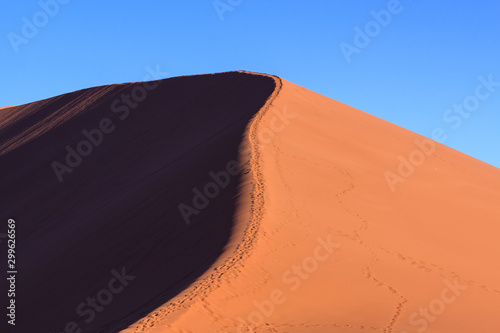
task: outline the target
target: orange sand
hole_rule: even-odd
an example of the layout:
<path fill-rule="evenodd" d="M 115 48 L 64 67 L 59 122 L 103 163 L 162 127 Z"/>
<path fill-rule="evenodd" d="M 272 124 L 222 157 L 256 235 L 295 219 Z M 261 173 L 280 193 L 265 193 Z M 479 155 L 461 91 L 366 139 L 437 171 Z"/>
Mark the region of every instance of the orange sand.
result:
<path fill-rule="evenodd" d="M 487 333 L 500 332 L 500 269 L 498 265 L 500 222 L 500 173 L 499 169 L 368 114 L 274 76 L 239 72 L 173 78 L 150 83 L 146 98 L 131 109 L 129 117 L 123 121 L 111 106 L 124 95 L 139 89 L 143 82 L 95 87 L 0 111 L 0 155 L 4 175 L 0 180 L 3 219 L 16 218 L 19 266 L 19 332 L 60 332 L 72 321 L 85 332 L 164 333 L 270 332 L 307 333 L 341 333 L 372 332 Z M 108 117 L 116 128 L 59 183 L 50 165 L 55 161 L 64 162 L 67 146 L 76 147 L 85 137 L 82 130 L 92 130 Z M 243 176 L 232 177 L 230 183 L 186 224 L 179 211 L 179 203 L 191 204 L 195 187 L 201 189 L 232 161 L 239 160 Z M 121 271 L 122 267 L 135 278 L 91 319 L 78 314 L 76 307 L 109 286 L 112 269 Z M 401 157 L 416 165 L 400 165 Z"/>
<path fill-rule="evenodd" d="M 386 171 L 397 172 L 399 154 L 405 157 L 417 149 L 415 139 L 427 142 L 419 135 L 284 80 L 276 79 L 281 89 L 271 104 L 261 110 L 250 125 L 244 141 L 252 147 L 250 159 L 251 172 L 243 184 L 237 221 L 238 230 L 246 229 L 244 235 L 235 234 L 232 245 L 204 277 L 180 295 L 123 332 L 290 332 L 424 332 L 445 333 L 500 332 L 500 269 L 497 265 L 500 245 L 497 240 L 500 229 L 500 170 L 436 142 L 434 150 L 416 170 L 392 192 L 385 178 Z M 280 130 L 272 131 L 276 111 L 291 114 L 288 124 Z M 334 245 L 322 247 L 330 239 Z"/>

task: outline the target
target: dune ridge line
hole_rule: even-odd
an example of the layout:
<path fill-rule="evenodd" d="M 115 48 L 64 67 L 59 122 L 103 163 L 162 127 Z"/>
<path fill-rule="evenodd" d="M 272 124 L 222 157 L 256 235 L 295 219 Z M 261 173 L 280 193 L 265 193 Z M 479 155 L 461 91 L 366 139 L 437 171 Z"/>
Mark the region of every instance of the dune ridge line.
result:
<path fill-rule="evenodd" d="M 254 75 L 259 75 L 272 78 L 275 81 L 276 87 L 274 91 L 269 97 L 264 105 L 253 117 L 249 123 L 242 143 L 250 144 L 250 157 L 243 167 L 243 171 L 247 176 L 250 183 L 250 200 L 249 219 L 241 240 L 230 256 L 228 256 L 222 264 L 212 268 L 207 271 L 213 270 L 215 271 L 200 281 L 196 286 L 187 288 L 192 290 L 182 297 L 179 301 L 169 302 L 168 306 L 157 309 L 138 322 L 122 332 L 127 332 L 132 328 L 134 333 L 145 332 L 150 329 L 169 315 L 182 308 L 186 307 L 185 303 L 201 297 L 215 290 L 218 286 L 223 275 L 241 266 L 243 260 L 249 256 L 259 229 L 264 210 L 264 184 L 262 174 L 259 163 L 260 155 L 259 148 L 258 131 L 259 125 L 274 101 L 281 91 L 282 85 L 282 80 L 278 76 L 267 74 L 244 71 L 236 71 L 243 73 Z M 242 179 L 243 184 L 246 179 Z"/>

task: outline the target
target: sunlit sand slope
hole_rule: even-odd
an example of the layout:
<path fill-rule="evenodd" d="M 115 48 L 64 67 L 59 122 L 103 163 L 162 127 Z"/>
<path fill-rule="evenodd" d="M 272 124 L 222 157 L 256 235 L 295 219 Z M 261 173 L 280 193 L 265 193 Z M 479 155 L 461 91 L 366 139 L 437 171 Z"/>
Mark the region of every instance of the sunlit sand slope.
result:
<path fill-rule="evenodd" d="M 500 268 L 499 264 L 500 244 L 497 240 L 500 230 L 500 170 L 407 130 L 283 80 L 276 79 L 280 90 L 249 124 L 243 143 L 250 155 L 240 154 L 240 159 L 251 168 L 242 180 L 236 225 L 242 233 L 240 245 L 188 289 L 123 332 L 165 332 L 326 332 L 426 332 L 445 333 L 500 332 Z"/>

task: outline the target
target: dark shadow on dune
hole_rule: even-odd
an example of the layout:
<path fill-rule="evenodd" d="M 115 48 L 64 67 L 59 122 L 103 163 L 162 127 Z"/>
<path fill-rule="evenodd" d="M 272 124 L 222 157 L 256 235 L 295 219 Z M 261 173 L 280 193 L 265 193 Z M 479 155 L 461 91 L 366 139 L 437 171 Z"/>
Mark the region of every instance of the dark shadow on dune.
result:
<path fill-rule="evenodd" d="M 193 206 L 193 187 L 202 190 L 212 179 L 208 173 L 225 170 L 227 162 L 237 159 L 239 145 L 249 120 L 264 104 L 275 88 L 273 78 L 232 72 L 217 74 L 175 78 L 158 81 L 158 86 L 151 90 L 137 88 L 141 83 L 92 88 L 19 107 L 27 115 L 0 129 L 0 144 L 44 120 L 58 110 L 61 115 L 85 106 L 69 119 L 57 118 L 48 122 L 59 125 L 0 156 L 2 177 L 0 181 L 3 226 L 8 218 L 15 218 L 17 226 L 17 332 L 64 332 L 66 323 L 74 321 L 83 332 L 115 332 L 125 328 L 170 299 L 196 280 L 220 255 L 229 238 L 235 212 L 238 178 L 232 177 L 230 183 L 197 215 L 191 215 L 191 225 L 186 225 L 177 206 L 181 203 Z M 103 118 L 109 118 L 114 130 L 104 136 L 102 142 L 69 173 L 64 173 L 60 184 L 51 165 L 54 160 L 66 165 L 66 146 L 76 149 L 79 142 L 86 139 L 82 131 L 96 129 Z M 105 93 L 87 106 L 83 95 L 94 96 L 105 89 Z M 120 282 L 112 279 L 123 272 L 135 278 Z M 136 96 L 122 102 L 122 93 Z M 3 272 L 7 270 L 3 259 L 0 265 Z M 1 297 L 1 305 L 6 306 L 6 297 Z M 97 301 L 107 305 L 91 304 L 97 296 Z M 1 290 L 7 290 L 3 279 Z"/>

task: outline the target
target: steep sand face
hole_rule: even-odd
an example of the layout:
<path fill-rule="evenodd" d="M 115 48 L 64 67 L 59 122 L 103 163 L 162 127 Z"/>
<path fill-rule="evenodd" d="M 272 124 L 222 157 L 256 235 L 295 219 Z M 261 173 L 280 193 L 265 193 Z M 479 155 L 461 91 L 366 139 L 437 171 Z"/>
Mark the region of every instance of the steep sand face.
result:
<path fill-rule="evenodd" d="M 238 148 L 247 125 L 275 90 L 273 78 L 238 72 L 173 78 L 154 82 L 125 84 L 91 88 L 4 110 L 0 114 L 0 157 L 2 165 L 1 189 L 2 219 L 15 218 L 17 234 L 16 262 L 18 271 L 16 297 L 18 318 L 16 329 L 20 332 L 116 332 L 129 326 L 188 287 L 219 258 L 230 240 L 239 182 L 237 171 Z M 1 279 L 0 290 L 7 290 L 6 279 Z M 6 261 L 1 260 L 0 269 L 7 272 Z M 7 297 L 2 297 L 1 304 L 6 307 Z M 54 161 L 58 163 L 57 172 L 53 169 Z M 186 211 L 184 217 L 180 207 L 181 203 Z"/>
<path fill-rule="evenodd" d="M 19 332 L 59 332 L 79 329 L 83 332 L 237 332 L 420 332 L 453 333 L 500 331 L 500 269 L 498 265 L 500 170 L 365 113 L 276 77 L 242 72 L 172 78 L 147 84 L 139 83 L 95 87 L 20 106 L 0 108 L 0 156 L 3 176 L 0 180 L 3 220 L 14 217 L 17 229 L 18 299 Z M 74 166 L 58 175 L 53 168 L 53 161 Z M 238 160 L 244 171 L 241 176 L 229 174 Z M 87 155 L 68 159 L 68 149 L 79 150 Z M 0 270 L 8 270 L 2 260 Z M 6 290 L 5 279 L 0 288 Z"/>
<path fill-rule="evenodd" d="M 283 80 L 282 88 L 269 107 L 262 109 L 249 127 L 245 141 L 251 148 L 251 168 L 242 185 L 237 223 L 240 231 L 246 228 L 243 256 L 236 250 L 200 282 L 123 332 L 322 332 L 428 332 L 443 333 L 500 331 L 498 312 L 500 305 L 500 270 L 497 265 L 500 246 L 497 240 L 500 229 L 500 170 L 482 162 L 353 108 Z M 399 155 L 417 166 L 400 166 Z"/>

